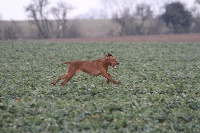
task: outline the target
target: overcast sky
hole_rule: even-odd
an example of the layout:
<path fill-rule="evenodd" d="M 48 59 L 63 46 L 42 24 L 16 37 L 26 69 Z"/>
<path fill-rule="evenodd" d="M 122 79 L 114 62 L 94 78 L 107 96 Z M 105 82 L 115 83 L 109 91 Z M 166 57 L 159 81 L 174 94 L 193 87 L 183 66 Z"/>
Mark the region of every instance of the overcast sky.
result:
<path fill-rule="evenodd" d="M 3 20 L 23 20 L 28 19 L 27 16 L 27 15 L 24 11 L 24 7 L 31 3 L 32 0 L 0 0 L 0 13 L 2 17 Z M 71 11 L 69 18 L 76 18 L 81 17 L 87 14 L 87 15 L 91 15 L 93 13 L 88 11 L 97 11 L 98 9 L 100 10 L 102 7 L 102 0 L 62 0 L 62 1 L 66 2 L 70 4 L 74 7 L 73 11 Z M 185 4 L 187 8 L 191 8 L 194 3 L 195 0 L 148 0 L 148 4 L 150 3 L 156 6 L 163 6 L 165 2 L 178 1 L 179 1 Z M 54 5 L 61 0 L 54 0 L 49 0 L 51 3 L 50 7 Z M 143 1 L 147 1 L 145 0 L 132 0 L 135 1 L 137 3 Z M 159 10 L 159 8 L 156 9 Z M 97 12 L 99 13 L 101 12 Z"/>

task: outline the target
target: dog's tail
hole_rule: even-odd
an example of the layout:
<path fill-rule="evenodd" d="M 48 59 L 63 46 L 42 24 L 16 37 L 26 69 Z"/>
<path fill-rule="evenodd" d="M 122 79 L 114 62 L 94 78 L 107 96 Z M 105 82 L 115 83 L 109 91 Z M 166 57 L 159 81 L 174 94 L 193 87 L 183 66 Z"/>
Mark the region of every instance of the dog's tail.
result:
<path fill-rule="evenodd" d="M 66 64 L 70 64 L 72 62 L 62 62 L 62 65 Z"/>

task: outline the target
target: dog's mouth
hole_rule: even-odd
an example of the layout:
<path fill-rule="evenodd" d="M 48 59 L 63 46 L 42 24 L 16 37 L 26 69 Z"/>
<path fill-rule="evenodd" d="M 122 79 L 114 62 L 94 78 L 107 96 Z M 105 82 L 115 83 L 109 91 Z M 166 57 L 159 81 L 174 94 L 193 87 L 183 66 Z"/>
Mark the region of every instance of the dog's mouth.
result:
<path fill-rule="evenodd" d="M 112 67 L 116 69 L 118 65 L 119 64 L 113 64 Z"/>
<path fill-rule="evenodd" d="M 116 63 L 112 63 L 109 65 L 116 69 L 118 67 L 119 63 L 118 62 Z"/>

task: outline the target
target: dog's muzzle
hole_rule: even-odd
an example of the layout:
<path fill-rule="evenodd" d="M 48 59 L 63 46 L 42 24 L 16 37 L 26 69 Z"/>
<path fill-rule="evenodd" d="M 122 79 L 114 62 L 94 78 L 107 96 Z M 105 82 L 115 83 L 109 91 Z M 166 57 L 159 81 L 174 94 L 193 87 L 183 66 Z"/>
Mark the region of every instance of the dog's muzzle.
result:
<path fill-rule="evenodd" d="M 117 63 L 112 66 L 116 69 L 118 67 L 116 66 L 120 64 L 118 63 Z"/>

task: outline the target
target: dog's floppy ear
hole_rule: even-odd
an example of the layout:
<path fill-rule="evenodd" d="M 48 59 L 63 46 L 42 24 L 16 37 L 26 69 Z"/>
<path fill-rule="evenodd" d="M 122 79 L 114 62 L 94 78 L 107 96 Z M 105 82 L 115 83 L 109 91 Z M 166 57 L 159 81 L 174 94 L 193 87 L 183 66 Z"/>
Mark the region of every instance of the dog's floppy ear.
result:
<path fill-rule="evenodd" d="M 105 58 L 107 58 L 113 55 L 110 54 L 105 52 L 104 53 Z"/>
<path fill-rule="evenodd" d="M 108 57 L 108 53 L 104 52 L 104 57 L 107 58 Z"/>

